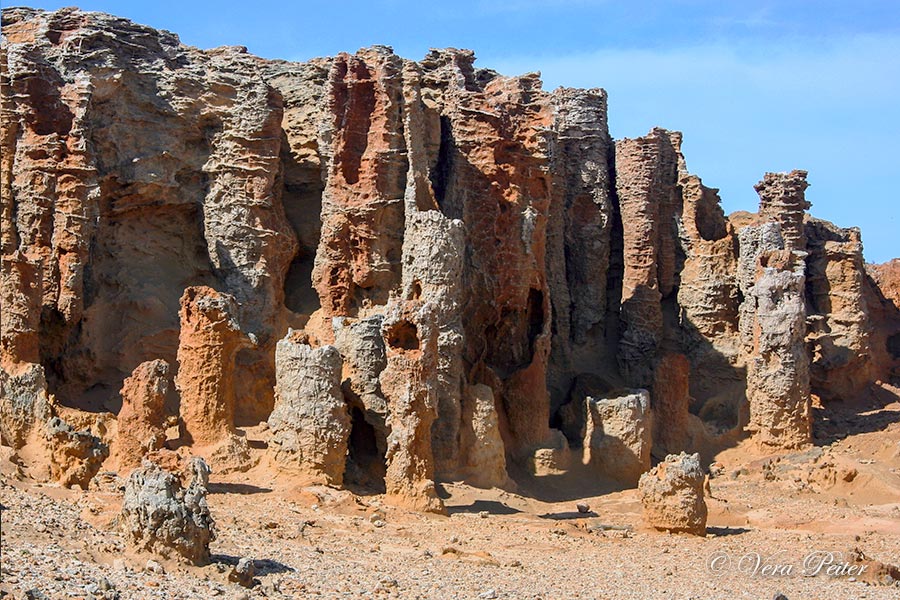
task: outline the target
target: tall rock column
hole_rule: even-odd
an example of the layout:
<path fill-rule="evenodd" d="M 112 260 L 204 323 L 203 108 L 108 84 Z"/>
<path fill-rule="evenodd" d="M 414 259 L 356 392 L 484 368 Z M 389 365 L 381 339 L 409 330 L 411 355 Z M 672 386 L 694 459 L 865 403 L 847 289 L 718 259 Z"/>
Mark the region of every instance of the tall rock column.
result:
<path fill-rule="evenodd" d="M 795 171 L 789 174 L 768 174 L 756 187 L 760 194 L 760 217 L 770 219 L 760 225 L 748 226 L 739 231 L 740 252 L 738 280 L 745 298 L 740 310 L 740 330 L 747 360 L 747 395 L 750 412 L 748 429 L 760 445 L 778 448 L 795 448 L 811 442 L 809 355 L 806 348 L 806 238 L 803 229 L 804 210 L 808 205 L 803 196 L 806 172 Z M 773 207 L 780 207 L 778 212 L 773 212 Z"/>
<path fill-rule="evenodd" d="M 564 201 L 558 203 L 563 212 L 562 265 L 548 265 L 550 278 L 557 274 L 552 271 L 557 269 L 565 279 L 560 285 L 551 285 L 554 312 L 567 322 L 558 324 L 576 343 L 584 342 L 592 328 L 604 322 L 606 311 L 607 277 L 610 255 L 610 234 L 613 211 L 610 165 L 614 147 L 607 128 L 607 96 L 605 90 L 561 88 L 552 93 L 557 150 L 555 170 L 561 172 L 564 185 Z"/>
<path fill-rule="evenodd" d="M 654 128 L 646 137 L 620 140 L 616 145 L 616 186 L 623 225 L 624 263 L 621 316 L 624 327 L 619 344 L 619 363 L 629 385 L 646 387 L 652 383 L 654 362 L 663 331 L 661 299 L 673 291 L 674 281 L 676 229 L 675 221 L 680 134 Z"/>
<path fill-rule="evenodd" d="M 415 63 L 405 60 L 403 69 L 404 87 L 404 129 L 409 167 L 404 197 L 405 229 L 402 250 L 402 294 L 406 300 L 420 300 L 434 305 L 435 325 L 438 329 L 437 418 L 433 426 L 432 438 L 437 474 L 451 476 L 460 465 L 461 398 L 464 379 L 463 351 L 464 335 L 461 315 L 463 302 L 463 269 L 465 253 L 465 230 L 462 220 L 448 218 L 439 211 L 430 179 L 429 158 L 426 142 L 433 133 L 434 123 L 430 121 L 421 97 L 421 72 Z"/>
<path fill-rule="evenodd" d="M 168 389 L 169 365 L 165 360 L 155 360 L 142 363 L 134 371 L 131 377 L 126 379 L 121 390 L 122 406 L 117 417 L 117 435 L 112 445 L 111 454 L 118 470 L 127 470 L 139 467 L 148 452 L 162 447 L 166 439 L 164 426 L 165 414 L 164 410 L 165 398 Z"/>
<path fill-rule="evenodd" d="M 809 382 L 809 360 L 805 343 L 805 277 L 802 257 L 789 251 L 761 254 L 758 273 L 750 301 L 756 304 L 753 344 L 755 350 L 748 361 L 747 392 L 750 410 L 750 422 L 748 428 L 762 445 L 783 448 L 799 447 L 811 441 L 811 428 Z"/>
<path fill-rule="evenodd" d="M 465 332 L 463 358 L 470 366 L 468 383 L 489 385 L 502 408 L 501 421 L 508 451 L 523 456 L 549 439 L 550 397 L 546 384 L 551 332 L 551 309 L 547 270 L 547 225 L 550 205 L 555 193 L 550 165 L 553 113 L 548 93 L 542 92 L 537 74 L 508 78 L 473 69 L 471 51 L 433 51 L 420 63 L 423 74 L 423 102 L 439 111 L 440 137 L 431 177 L 435 198 L 442 214 L 465 222 L 466 234 L 463 279 L 462 323 Z"/>
<path fill-rule="evenodd" d="M 390 431 L 387 453 L 386 493 L 389 502 L 427 512 L 444 512 L 443 504 L 437 495 L 434 482 L 434 460 L 431 439 L 431 429 L 437 413 L 437 400 L 436 396 L 438 359 L 437 352 L 438 335 L 434 306 L 417 301 L 402 301 L 389 304 L 382 328 L 387 357 L 387 366 L 380 376 L 382 390 L 388 401 Z"/>
<path fill-rule="evenodd" d="M 272 432 L 271 450 L 277 463 L 284 468 L 296 470 L 318 482 L 340 486 L 343 481 L 350 430 L 350 417 L 341 389 L 342 357 L 335 346 L 310 347 L 300 333 L 290 330 L 285 338 L 278 342 L 276 349 L 276 405 L 268 421 Z"/>
<path fill-rule="evenodd" d="M 803 170 L 794 170 L 788 173 L 766 173 L 763 179 L 754 186 L 760 197 L 759 215 L 761 220 L 778 222 L 781 226 L 785 249 L 805 251 L 807 244 L 804 226 L 805 212 L 812 206 L 805 198 L 805 191 L 809 185 L 806 180 L 807 172 Z"/>
<path fill-rule="evenodd" d="M 329 76 L 327 104 L 331 117 L 322 135 L 328 158 L 326 185 L 322 197 L 322 228 L 312 276 L 325 316 L 356 316 L 358 309 L 387 302 L 388 293 L 399 281 L 403 223 L 403 200 L 407 167 L 402 118 L 402 60 L 385 47 L 373 47 L 354 55 L 340 54 L 333 62 Z"/>
<path fill-rule="evenodd" d="M 235 435 L 234 415 L 235 407 L 234 380 L 235 359 L 239 350 L 249 345 L 248 337 L 242 332 L 236 319 L 237 305 L 233 297 L 204 286 L 195 286 L 186 289 L 181 299 L 178 368 L 174 383 L 180 394 L 180 412 L 183 437 L 196 446 L 207 446 L 219 443 Z"/>

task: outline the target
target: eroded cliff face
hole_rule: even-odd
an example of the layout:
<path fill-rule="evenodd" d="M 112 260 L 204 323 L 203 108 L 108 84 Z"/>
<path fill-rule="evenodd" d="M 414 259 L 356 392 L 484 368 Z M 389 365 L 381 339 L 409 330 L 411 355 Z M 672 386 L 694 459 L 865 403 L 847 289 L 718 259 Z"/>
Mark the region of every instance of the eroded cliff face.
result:
<path fill-rule="evenodd" d="M 458 477 L 493 486 L 532 464 L 575 465 L 633 482 L 654 457 L 729 443 L 749 428 L 761 443 L 787 448 L 811 440 L 810 397 L 833 401 L 863 398 L 877 382 L 896 382 L 900 360 L 900 311 L 894 266 L 865 267 L 859 230 L 843 229 L 807 216 L 806 173 L 767 174 L 759 184 L 760 212 L 725 217 L 716 191 L 687 171 L 679 133 L 656 128 L 643 138 L 612 141 L 607 128 L 606 93 L 601 89 L 543 91 L 538 74 L 508 77 L 476 67 L 470 50 L 435 50 L 416 63 L 380 46 L 303 63 L 263 60 L 238 47 L 203 50 L 183 46 L 175 35 L 97 13 L 11 9 L 3 11 L 2 148 L 2 441 L 20 448 L 40 436 L 57 403 L 77 410 L 124 412 L 123 423 L 139 420 L 127 443 L 132 464 L 167 417 L 181 416 L 182 437 L 166 444 L 248 451 L 239 427 L 269 419 L 279 398 L 278 431 L 291 432 L 290 464 L 323 481 L 378 480 L 398 502 L 440 511 L 433 480 Z M 622 472 L 597 449 L 607 412 L 610 431 L 640 431 L 639 457 Z M 325 372 L 318 362 L 291 367 L 275 348 L 291 328 L 303 357 L 328 348 L 327 385 L 312 385 L 304 372 Z M 650 400 L 636 423 L 627 423 L 627 411 L 592 410 L 625 390 Z M 144 375 L 149 360 L 170 365 Z"/>

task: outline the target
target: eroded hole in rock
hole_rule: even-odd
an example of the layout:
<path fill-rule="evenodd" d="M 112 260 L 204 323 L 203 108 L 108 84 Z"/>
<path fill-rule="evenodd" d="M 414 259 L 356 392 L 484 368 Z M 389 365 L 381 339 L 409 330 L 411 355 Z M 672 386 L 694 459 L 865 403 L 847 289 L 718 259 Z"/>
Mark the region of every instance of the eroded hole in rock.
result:
<path fill-rule="evenodd" d="M 887 349 L 891 356 L 896 359 L 900 359 L 900 333 L 891 336 L 887 339 L 886 343 Z"/>
<path fill-rule="evenodd" d="M 368 146 L 368 139 L 372 117 L 376 104 L 375 83 L 371 78 L 370 72 L 362 62 L 357 62 L 353 66 L 355 79 L 352 86 L 346 91 L 346 101 L 340 123 L 340 130 L 342 138 L 339 165 L 345 182 L 352 185 L 359 181 L 361 163 Z"/>
<path fill-rule="evenodd" d="M 714 196 L 710 198 L 705 193 L 702 201 L 697 205 L 696 220 L 696 225 L 701 238 L 708 241 L 714 241 L 724 238 L 727 234 L 727 228 L 723 210 L 718 202 L 718 198 Z"/>
<path fill-rule="evenodd" d="M 528 303 L 528 331 L 529 341 L 532 346 L 533 353 L 533 345 L 537 337 L 542 333 L 544 321 L 543 292 L 533 288 L 529 290 Z"/>
<path fill-rule="evenodd" d="M 440 116 L 440 141 L 437 161 L 430 173 L 430 178 L 436 201 L 439 207 L 443 208 L 451 172 L 452 166 L 452 160 L 453 144 L 451 124 L 449 117 L 445 116 Z"/>
<path fill-rule="evenodd" d="M 414 281 L 411 289 L 412 299 L 416 300 L 421 298 L 422 292 L 422 287 L 420 281 Z"/>
<path fill-rule="evenodd" d="M 414 323 L 407 321 L 399 321 L 391 326 L 389 330 L 387 340 L 390 347 L 398 349 L 409 350 L 414 350 L 419 348 L 419 344 L 417 328 Z"/>
<path fill-rule="evenodd" d="M 290 144 L 286 132 L 282 131 L 282 139 L 280 157 L 283 170 L 282 201 L 286 216 L 297 238 L 299 245 L 298 251 L 291 263 L 285 278 L 284 286 L 286 307 L 293 312 L 309 314 L 320 308 L 320 300 L 312 282 L 312 272 L 322 225 L 321 217 L 322 195 L 325 185 L 319 160 L 310 155 L 296 156 L 292 153 Z"/>
<path fill-rule="evenodd" d="M 348 484 L 361 486 L 372 490 L 376 493 L 384 493 L 385 487 L 384 480 L 386 472 L 385 457 L 379 450 L 377 440 L 377 433 L 374 427 L 366 421 L 363 411 L 357 407 L 352 407 L 351 412 L 351 430 L 348 448 L 348 458 L 345 479 Z"/>

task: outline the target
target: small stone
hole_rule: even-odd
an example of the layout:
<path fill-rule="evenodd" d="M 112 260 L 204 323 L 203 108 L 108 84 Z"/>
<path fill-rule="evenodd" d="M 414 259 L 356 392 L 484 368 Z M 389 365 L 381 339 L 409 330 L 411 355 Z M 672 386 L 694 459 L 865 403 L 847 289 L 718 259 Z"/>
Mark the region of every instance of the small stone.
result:
<path fill-rule="evenodd" d="M 582 514 L 586 514 L 586 513 L 590 512 L 590 508 L 589 504 L 582 502 L 580 502 L 576 504 L 577 511 Z"/>
<path fill-rule="evenodd" d="M 248 588 L 254 585 L 255 566 L 254 561 L 245 557 L 239 560 L 236 566 L 234 566 L 228 576 L 228 580 L 232 582 Z"/>
<path fill-rule="evenodd" d="M 784 594 L 780 593 L 776 593 L 773 598 L 773 600 L 788 600 L 788 599 Z"/>
<path fill-rule="evenodd" d="M 381 528 L 385 526 L 386 525 L 385 521 L 379 520 L 375 520 L 372 524 L 373 524 L 373 526 L 377 528 Z"/>
<path fill-rule="evenodd" d="M 479 598 L 484 599 L 490 600 L 495 599 L 498 597 L 496 591 L 492 589 L 490 589 L 486 591 L 479 594 Z"/>
<path fill-rule="evenodd" d="M 480 518 L 481 518 L 485 519 L 489 517 L 489 512 L 487 511 L 480 511 L 478 514 Z"/>
<path fill-rule="evenodd" d="M 162 565 L 158 561 L 151 559 L 149 559 L 146 564 L 145 569 L 147 571 L 158 574 L 162 574 L 166 572 L 165 571 Z"/>

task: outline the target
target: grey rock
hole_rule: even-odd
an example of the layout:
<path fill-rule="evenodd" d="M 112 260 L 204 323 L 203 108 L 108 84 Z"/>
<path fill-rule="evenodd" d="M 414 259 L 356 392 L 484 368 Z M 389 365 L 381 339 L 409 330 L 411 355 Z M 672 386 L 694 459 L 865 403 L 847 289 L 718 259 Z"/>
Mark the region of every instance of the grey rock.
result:
<path fill-rule="evenodd" d="M 297 334 L 290 329 L 286 336 L 276 345 L 276 406 L 268 421 L 272 434 L 269 450 L 280 467 L 296 470 L 325 484 L 342 485 L 350 430 L 350 417 L 341 389 L 342 360 L 339 351 L 333 345 L 315 348 L 295 338 Z"/>
<path fill-rule="evenodd" d="M 205 564 L 209 558 L 209 545 L 215 536 L 215 526 L 206 501 L 208 480 L 210 471 L 203 459 L 194 457 L 189 464 L 190 483 L 184 489 L 176 476 L 152 462 L 144 461 L 142 467 L 133 471 L 127 482 L 119 522 L 124 533 L 133 547 L 138 550 L 154 552 L 166 557 L 174 555 L 195 564 Z"/>

